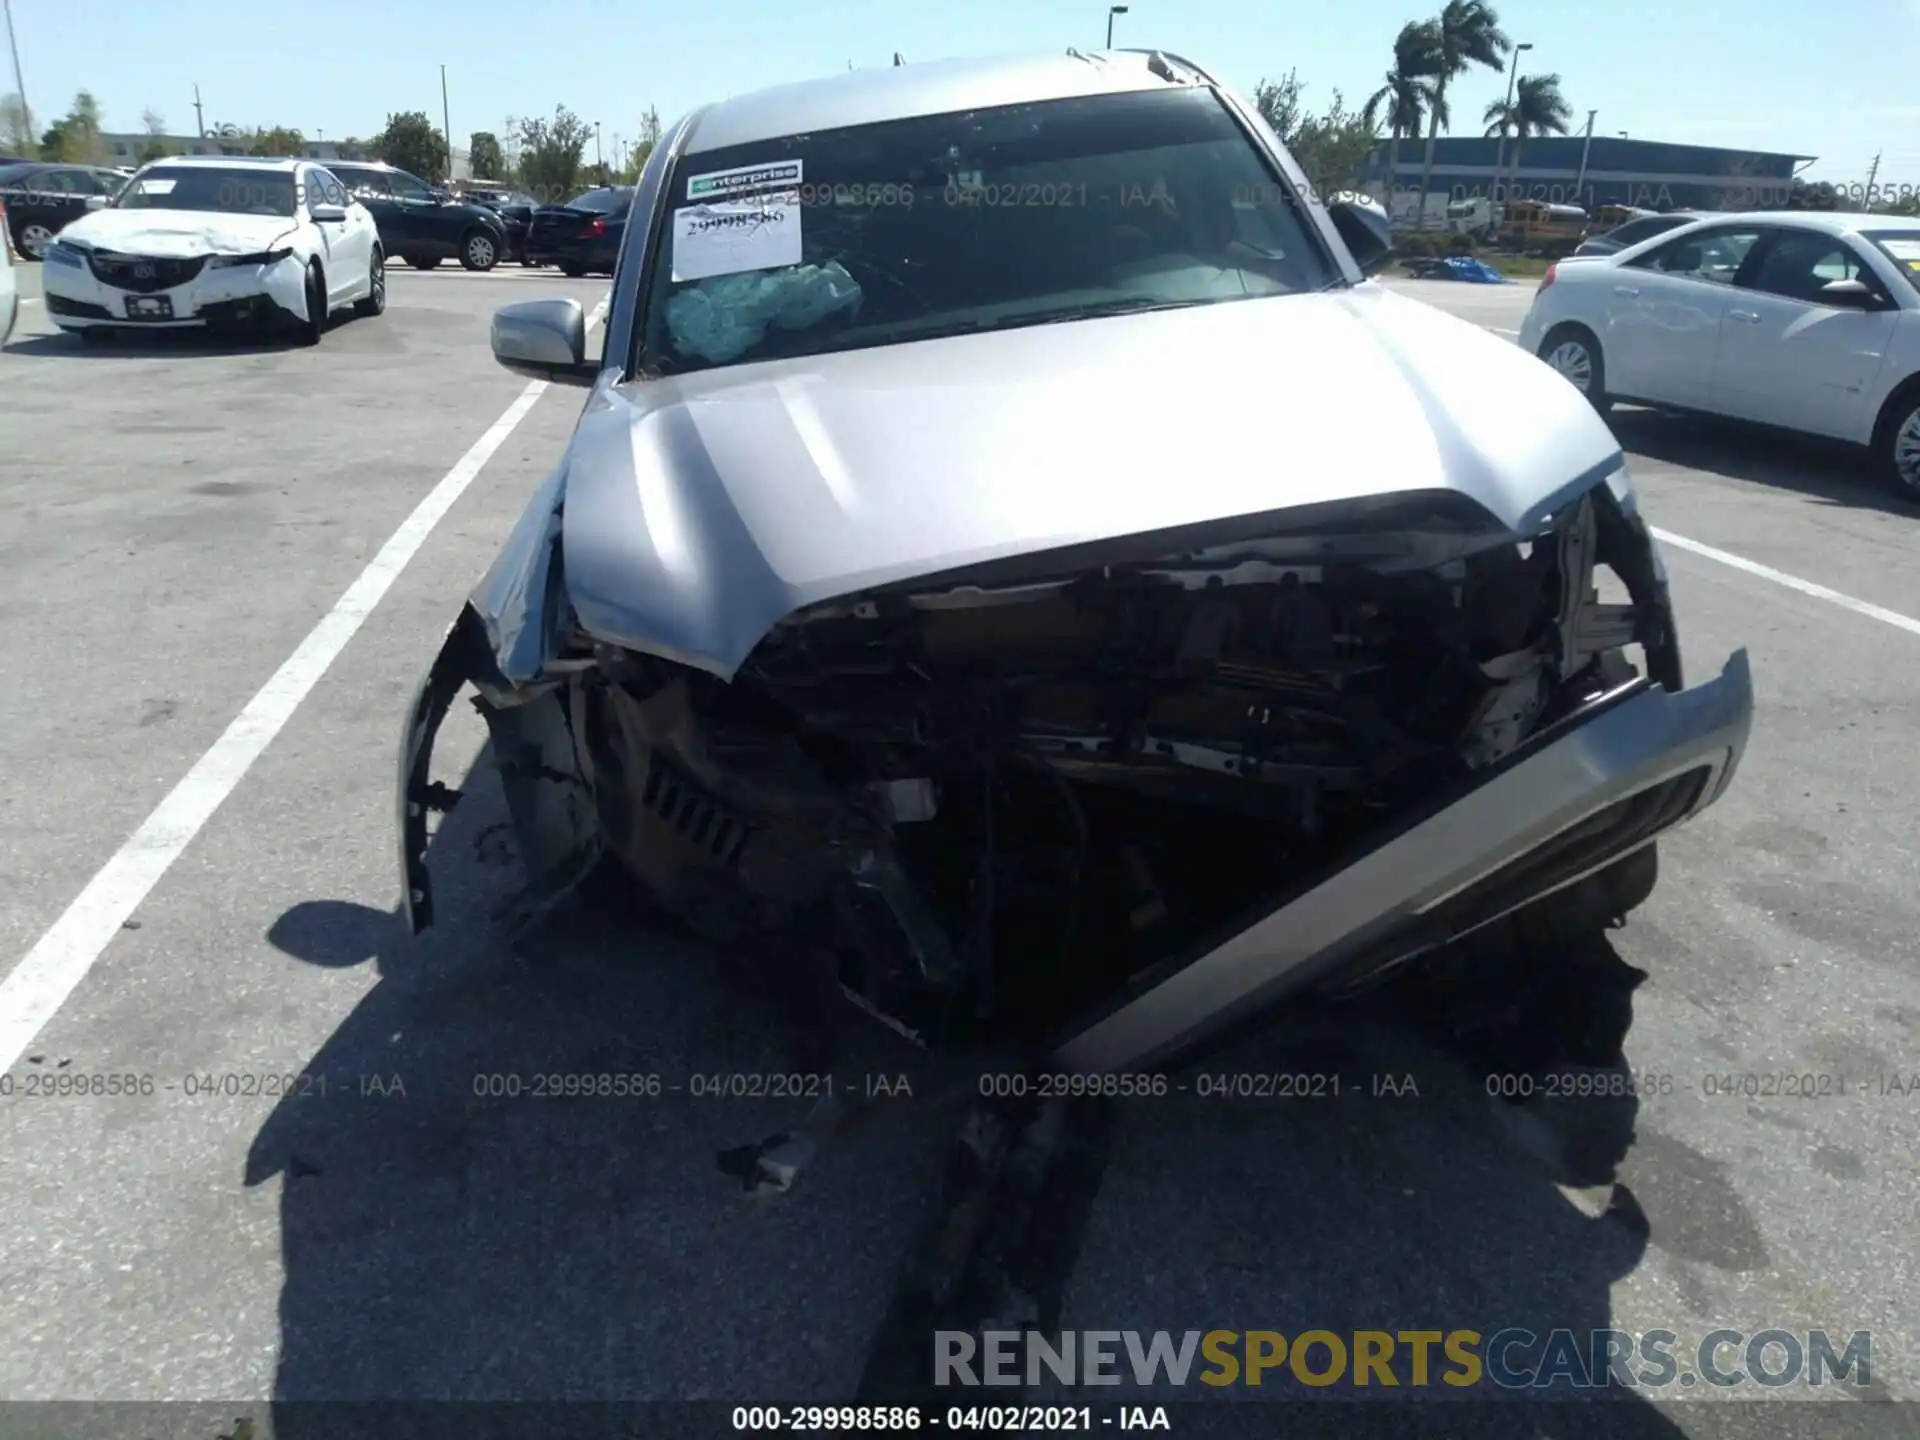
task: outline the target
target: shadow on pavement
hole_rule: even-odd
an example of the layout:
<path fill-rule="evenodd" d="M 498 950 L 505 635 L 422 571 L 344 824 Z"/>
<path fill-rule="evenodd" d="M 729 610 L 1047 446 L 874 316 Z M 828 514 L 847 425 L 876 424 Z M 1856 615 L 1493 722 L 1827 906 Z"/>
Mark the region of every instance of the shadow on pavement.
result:
<path fill-rule="evenodd" d="M 1824 503 L 1903 515 L 1920 514 L 1920 506 L 1904 499 L 1877 475 L 1872 457 L 1853 446 L 1711 418 L 1629 407 L 1614 409 L 1609 424 L 1625 449 L 1660 462 L 1797 493 Z"/>
<path fill-rule="evenodd" d="M 5 348 L 8 355 L 82 356 L 102 360 L 192 356 L 220 357 L 281 352 L 302 348 L 292 332 L 239 332 L 213 335 L 202 329 L 142 330 L 121 326 L 102 339 L 90 340 L 78 332 L 59 331 L 22 338 L 17 335 Z M 337 313 L 327 327 L 328 336 L 363 319 L 349 310 Z"/>
<path fill-rule="evenodd" d="M 334 899 L 296 905 L 269 932 L 279 948 L 321 966 L 375 962 L 380 980 L 307 1068 L 326 1089 L 284 1100 L 253 1141 L 245 1183 L 279 1182 L 285 1274 L 272 1434 L 284 1440 L 348 1435 L 334 1401 L 685 1401 L 844 1403 L 854 1394 L 912 1242 L 925 1223 L 960 1098 L 879 1101 L 778 1199 L 753 1199 L 717 1165 L 719 1152 L 794 1126 L 804 1101 L 691 1096 L 695 1075 L 789 1073 L 795 1036 L 767 975 L 595 908 L 564 915 L 515 949 L 491 918 L 520 880 L 496 780 L 482 760 L 433 847 L 439 926 L 415 940 L 393 914 Z M 1609 974 L 1610 998 L 1578 1006 L 1551 985 L 1506 1012 L 1401 983 L 1345 1008 L 1308 1011 L 1207 1066 L 1216 1075 L 1340 1074 L 1338 1099 L 1232 1100 L 1184 1095 L 1119 1103 L 1113 1152 L 1063 1298 L 1062 1324 L 1083 1329 L 1459 1330 L 1606 1331 L 1612 1283 L 1635 1267 L 1649 1241 L 1644 1213 L 1624 1187 L 1604 1190 L 1632 1138 L 1633 1102 L 1568 1119 L 1490 1103 L 1484 1077 L 1508 1065 L 1618 1064 L 1637 976 L 1602 940 L 1588 962 Z M 1682 1435 L 1634 1390 L 1588 1390 L 1579 1405 L 1464 1402 L 1436 1351 L 1431 1385 L 1385 1405 L 1347 1387 L 1314 1391 L 1283 1376 L 1201 1398 L 1285 1401 L 1285 1434 Z M 1182 1434 L 1278 1434 L 1270 1406 L 1191 1404 L 1200 1385 L 1177 1390 L 1072 1392 L 1072 1401 L 1182 1403 Z M 914 1070 L 904 1043 L 878 1028 L 854 1038 L 855 1061 L 876 1073 Z M 569 1077 L 658 1077 L 662 1094 L 568 1096 Z M 600 1433 L 556 1410 L 550 1432 L 516 1417 L 515 1433 Z M 1590 1214 L 1554 1181 L 1601 1186 Z M 450 1405 L 467 1436 L 496 1433 Z M 1376 1094 L 1376 1075 L 1417 1091 Z M 691 1433 L 664 1419 L 647 1434 Z"/>

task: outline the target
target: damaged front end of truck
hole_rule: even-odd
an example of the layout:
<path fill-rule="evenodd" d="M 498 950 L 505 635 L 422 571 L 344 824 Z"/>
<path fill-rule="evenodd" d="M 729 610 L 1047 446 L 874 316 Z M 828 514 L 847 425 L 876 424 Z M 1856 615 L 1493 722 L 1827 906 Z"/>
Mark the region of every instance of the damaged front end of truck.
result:
<path fill-rule="evenodd" d="M 562 478 L 551 480 L 452 629 L 409 714 L 400 764 L 405 911 L 416 932 L 434 922 L 428 817 L 458 799 L 429 774 L 435 732 L 462 688 L 474 687 L 531 886 L 550 896 L 597 870 L 619 876 L 700 936 L 778 956 L 830 956 L 840 986 L 862 1006 L 931 1048 L 1014 1043 L 1069 1067 L 1110 1072 L 1172 1061 L 1293 993 L 1353 985 L 1533 906 L 1584 895 L 1604 918 L 1646 898 L 1655 838 L 1713 803 L 1731 780 L 1746 743 L 1753 701 L 1744 651 L 1706 683 L 1686 689 L 1664 571 L 1617 458 L 1537 507 L 1519 531 L 1455 489 L 1380 494 L 1010 556 L 863 588 L 791 610 L 723 666 L 668 645 L 617 643 L 587 629 L 569 597 Z"/>

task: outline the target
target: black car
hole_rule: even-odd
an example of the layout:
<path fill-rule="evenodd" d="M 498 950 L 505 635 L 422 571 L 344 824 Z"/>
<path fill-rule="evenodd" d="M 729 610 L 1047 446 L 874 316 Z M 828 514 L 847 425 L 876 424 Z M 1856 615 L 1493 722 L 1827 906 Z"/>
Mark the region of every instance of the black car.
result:
<path fill-rule="evenodd" d="M 576 197 L 564 206 L 544 206 L 534 212 L 526 243 L 526 262 L 533 265 L 555 264 L 570 278 L 593 272 L 612 274 L 635 190 L 629 186 L 594 188 Z"/>
<path fill-rule="evenodd" d="M 327 167 L 374 218 L 385 254 L 421 269 L 432 269 L 447 258 L 457 258 L 466 269 L 489 271 L 509 252 L 509 233 L 503 220 L 486 206 L 464 202 L 404 171 L 381 163 L 332 161 Z"/>
<path fill-rule="evenodd" d="M 1572 252 L 1575 256 L 1605 255 L 1613 254 L 1701 218 L 1697 213 L 1688 211 L 1642 216 L 1626 221 L 1610 230 L 1582 241 Z"/>
<path fill-rule="evenodd" d="M 103 168 L 38 162 L 0 167 L 0 202 L 4 202 L 15 250 L 24 257 L 38 260 L 61 228 L 102 205 L 118 192 L 127 177 Z"/>

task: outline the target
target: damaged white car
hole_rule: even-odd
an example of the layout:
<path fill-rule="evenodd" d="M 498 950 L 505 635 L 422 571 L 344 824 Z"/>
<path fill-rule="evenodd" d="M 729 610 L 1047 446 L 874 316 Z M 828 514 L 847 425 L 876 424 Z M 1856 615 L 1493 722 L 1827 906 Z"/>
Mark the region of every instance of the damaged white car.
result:
<path fill-rule="evenodd" d="M 713 940 L 789 956 L 929 1046 L 1016 1045 L 1080 1070 L 1116 1071 L 1172 1061 L 1301 989 L 1349 986 L 1524 910 L 1603 926 L 1649 893 L 1657 836 L 1715 802 L 1743 755 L 1753 703 L 1745 654 L 1686 689 L 1664 573 L 1613 437 L 1576 392 L 1524 351 L 1368 281 L 1390 244 L 1377 212 L 1314 200 L 1302 173 L 1252 108 L 1194 64 L 1157 52 L 1063 56 L 876 69 L 724 101 L 679 122 L 648 161 L 617 267 L 603 356 L 590 360 L 577 303 L 532 300 L 496 314 L 493 349 L 507 367 L 589 387 L 569 448 L 458 617 L 406 720 L 399 797 L 405 907 L 415 931 L 433 923 L 429 817 L 459 799 L 429 769 L 434 736 L 455 695 L 474 686 L 531 882 L 543 894 L 611 875 Z"/>
<path fill-rule="evenodd" d="M 44 254 L 43 286 L 49 316 L 58 327 L 96 340 L 119 329 L 290 329 L 305 343 L 317 343 L 335 311 L 349 307 L 368 317 L 385 311 L 384 259 L 374 221 L 324 167 L 302 161 L 172 157 L 141 168 L 110 203 L 65 227 Z"/>

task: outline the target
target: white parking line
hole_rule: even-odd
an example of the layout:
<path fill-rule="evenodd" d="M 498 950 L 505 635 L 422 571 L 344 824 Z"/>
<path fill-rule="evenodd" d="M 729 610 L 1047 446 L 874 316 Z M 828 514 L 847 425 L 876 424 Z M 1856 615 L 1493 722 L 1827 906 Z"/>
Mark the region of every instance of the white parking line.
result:
<path fill-rule="evenodd" d="M 1881 622 L 1915 635 L 1920 635 L 1920 620 L 1844 594 L 1739 556 L 1655 527 L 1649 527 L 1660 542 L 1704 557 Z"/>
<path fill-rule="evenodd" d="M 90 969 L 127 920 L 235 788 L 350 641 L 446 513 L 547 388 L 548 381 L 533 381 L 414 509 L 347 590 L 213 744 L 95 876 L 0 985 L 0 1073 L 10 1070 Z"/>
<path fill-rule="evenodd" d="M 1770 581 L 1814 598 L 1821 599 L 1868 618 L 1877 620 L 1912 634 L 1920 635 L 1920 621 L 1869 602 L 1856 599 L 1834 590 L 1671 532 L 1651 527 L 1653 533 L 1661 542 Z M 1504 335 L 1517 335 L 1518 332 L 1490 326 L 1482 327 Z"/>

